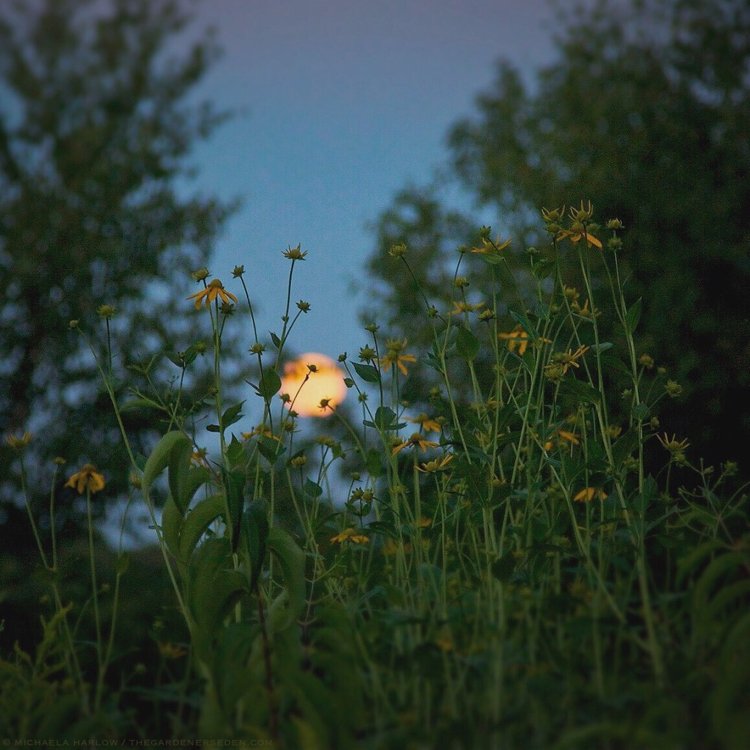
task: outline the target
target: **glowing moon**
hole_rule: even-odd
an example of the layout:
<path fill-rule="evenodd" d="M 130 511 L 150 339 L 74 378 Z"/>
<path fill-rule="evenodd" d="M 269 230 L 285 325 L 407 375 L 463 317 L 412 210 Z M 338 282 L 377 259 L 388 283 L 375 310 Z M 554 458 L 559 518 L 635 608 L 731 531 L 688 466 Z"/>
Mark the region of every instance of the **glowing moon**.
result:
<path fill-rule="evenodd" d="M 281 381 L 281 393 L 288 394 L 291 399 L 286 405 L 302 416 L 327 417 L 346 397 L 347 390 L 340 367 L 330 358 L 320 353 L 306 353 L 301 355 L 294 361 L 286 363 Z M 321 402 L 327 398 L 329 408 L 321 408 Z M 309 365 L 313 366 L 316 371 L 311 371 Z"/>

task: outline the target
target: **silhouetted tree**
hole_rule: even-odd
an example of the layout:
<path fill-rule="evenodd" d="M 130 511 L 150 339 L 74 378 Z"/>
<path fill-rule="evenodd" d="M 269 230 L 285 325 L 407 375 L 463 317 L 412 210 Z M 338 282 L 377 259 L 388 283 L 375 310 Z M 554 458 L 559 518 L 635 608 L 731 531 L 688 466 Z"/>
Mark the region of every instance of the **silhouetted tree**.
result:
<path fill-rule="evenodd" d="M 449 171 L 483 211 L 496 210 L 499 227 L 514 234 L 517 248 L 540 241 L 538 209 L 593 200 L 599 221 L 617 216 L 627 225 L 621 257 L 630 277 L 627 292 L 631 299 L 643 297 L 643 312 L 638 333 L 644 351 L 651 353 L 684 387 L 685 399 L 662 410 L 665 426 L 690 436 L 696 453 L 712 460 L 735 457 L 750 438 L 750 415 L 739 405 L 747 400 L 750 383 L 750 322 L 746 297 L 750 282 L 750 235 L 746 219 L 750 205 L 750 6 L 742 0 L 644 0 L 633 4 L 602 0 L 578 7 L 559 19 L 556 61 L 538 72 L 534 86 L 528 88 L 510 62 L 500 62 L 494 87 L 477 97 L 475 112 L 452 127 L 449 137 Z M 413 283 L 395 260 L 383 261 L 385 248 L 398 241 L 416 247 L 420 273 L 433 278 L 454 263 L 455 244 L 471 241 L 466 231 L 446 233 L 446 228 L 459 226 L 439 202 L 435 189 L 403 191 L 377 223 L 378 249 L 370 264 L 371 275 L 382 283 L 380 312 L 370 309 L 363 316 L 369 320 L 379 316 L 392 332 L 415 337 L 408 309 L 414 298 Z"/>

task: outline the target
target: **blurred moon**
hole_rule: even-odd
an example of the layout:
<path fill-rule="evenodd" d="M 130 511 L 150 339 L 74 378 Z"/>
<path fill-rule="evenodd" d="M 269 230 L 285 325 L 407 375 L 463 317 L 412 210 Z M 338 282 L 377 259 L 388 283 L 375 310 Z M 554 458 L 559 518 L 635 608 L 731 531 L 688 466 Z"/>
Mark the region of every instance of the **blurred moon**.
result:
<path fill-rule="evenodd" d="M 325 417 L 330 416 L 332 412 L 345 398 L 347 390 L 342 372 L 337 363 L 325 355 L 318 353 L 304 353 L 294 360 L 285 364 L 281 384 L 281 392 L 288 394 L 291 399 L 286 405 L 302 416 Z M 328 407 L 321 409 L 321 402 L 324 398 L 328 400 Z M 309 365 L 314 365 L 315 371 L 311 373 Z"/>

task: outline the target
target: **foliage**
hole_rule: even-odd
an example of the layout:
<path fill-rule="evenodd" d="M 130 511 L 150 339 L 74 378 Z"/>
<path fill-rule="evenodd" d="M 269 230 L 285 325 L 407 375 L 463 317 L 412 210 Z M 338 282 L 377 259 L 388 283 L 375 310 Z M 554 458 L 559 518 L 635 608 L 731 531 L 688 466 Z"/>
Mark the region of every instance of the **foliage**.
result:
<path fill-rule="evenodd" d="M 648 0 L 630 4 L 599 0 L 571 9 L 558 20 L 556 60 L 539 71 L 531 88 L 512 64 L 501 62 L 494 85 L 477 98 L 475 113 L 457 123 L 449 133 L 449 171 L 483 212 L 496 212 L 498 223 L 521 239 L 518 251 L 540 239 L 531 217 L 536 207 L 572 204 L 580 194 L 595 195 L 602 215 L 618 215 L 629 230 L 629 251 L 622 268 L 631 295 L 644 301 L 639 343 L 684 385 L 689 408 L 663 410 L 673 428 L 693 435 L 703 454 L 714 461 L 736 452 L 750 437 L 748 415 L 738 408 L 750 383 L 750 335 L 745 290 L 750 283 L 748 235 L 745 216 L 750 200 L 747 175 L 750 170 L 750 10 L 743 0 Z M 383 281 L 380 302 L 364 313 L 364 321 L 376 319 L 407 336 L 410 328 L 410 279 L 401 275 L 398 263 L 381 263 L 383 250 L 402 242 L 419 254 L 425 285 L 448 271 L 453 240 L 467 245 L 477 240 L 463 230 L 455 238 L 445 229 L 456 224 L 431 190 L 403 191 L 377 223 L 378 247 L 369 266 L 370 276 Z M 477 278 L 473 293 L 487 296 L 488 284 Z"/>
<path fill-rule="evenodd" d="M 226 116 L 190 97 L 217 53 L 210 39 L 191 42 L 179 56 L 172 53 L 174 40 L 181 38 L 188 20 L 177 4 L 166 0 L 112 0 L 104 4 L 86 0 L 42 0 L 30 3 L 4 2 L 0 14 L 0 88 L 3 100 L 0 125 L 0 348 L 4 354 L 0 372 L 0 421 L 8 430 L 32 429 L 46 433 L 47 458 L 61 454 L 73 460 L 92 435 L 99 446 L 99 460 L 116 451 L 120 439 L 104 392 L 97 388 L 98 374 L 75 332 L 66 334 L 70 320 L 91 324 L 98 314 L 109 320 L 109 358 L 129 364 L 148 362 L 156 352 L 181 349 L 180 338 L 185 336 L 170 313 L 172 295 L 189 279 L 182 269 L 205 264 L 211 243 L 232 206 L 184 190 L 188 173 L 186 160 L 196 142 L 208 136 Z M 133 413 L 128 417 L 134 433 L 144 427 Z M 154 308 L 154 298 L 167 300 Z"/>
<path fill-rule="evenodd" d="M 349 411 L 320 402 L 327 426 L 308 441 L 280 378 L 291 334 L 304 306 L 293 315 L 289 302 L 295 265 L 306 258 L 298 247 L 283 253 L 291 262 L 281 327 L 262 340 L 240 267 L 235 268 L 237 295 L 206 275 L 194 299 L 214 359 L 212 401 L 196 405 L 173 400 L 166 429 L 143 465 L 122 432 L 135 481 L 149 517 L 173 597 L 154 632 L 161 656 L 158 667 L 126 664 L 107 647 L 129 571 L 123 554 L 106 574 L 115 586 L 105 592 L 93 532 L 88 539 L 90 592 L 77 620 L 86 623 L 87 643 L 59 593 L 54 528 L 41 530 L 29 504 L 28 515 L 50 592 L 51 617 L 34 658 L 18 650 L 0 662 L 0 698 L 12 737 L 44 740 L 51 729 L 24 721 L 28 710 L 43 715 L 65 679 L 73 696 L 66 719 L 74 736 L 230 740 L 281 747 L 620 748 L 745 748 L 750 740 L 747 705 L 750 683 L 747 653 L 750 553 L 747 486 L 737 485 L 737 464 L 696 464 L 688 437 L 661 432 L 658 411 L 667 400 L 679 397 L 680 386 L 638 352 L 635 335 L 643 323 L 641 304 L 622 290 L 622 222 L 595 225 L 590 203 L 568 211 L 544 210 L 545 248 L 525 254 L 522 284 L 533 289 L 530 307 L 513 288 L 506 245 L 482 228 L 476 246 L 461 250 L 451 278 L 458 279 L 472 257 L 491 281 L 484 305 L 467 301 L 465 284 L 450 283 L 446 305 L 417 283 L 421 270 L 405 245 L 391 249 L 422 303 L 411 323 L 427 329 L 431 344 L 420 351 L 368 324 L 369 341 L 355 358 L 339 355 L 345 381 L 358 405 Z M 221 347 L 225 328 L 246 313 L 255 336 L 250 400 L 226 404 Z M 417 413 L 401 399 L 405 386 L 420 369 L 431 369 L 440 385 L 417 399 L 428 411 Z M 66 482 L 87 503 L 109 492 L 93 467 L 85 467 Z M 138 392 L 142 408 L 162 425 L 164 398 L 157 389 Z M 661 452 L 661 466 L 651 474 L 643 458 L 647 445 Z M 120 373 L 102 368 L 103 385 L 120 413 L 112 385 Z M 239 431 L 243 412 L 261 417 L 251 432 Z M 23 471 L 27 439 L 10 439 Z M 563 269 L 578 266 L 580 287 L 566 285 Z M 345 441 L 330 436 L 334 422 L 347 433 Z M 209 436 L 217 442 L 210 453 L 202 447 Z M 468 388 L 470 404 L 457 400 Z"/>

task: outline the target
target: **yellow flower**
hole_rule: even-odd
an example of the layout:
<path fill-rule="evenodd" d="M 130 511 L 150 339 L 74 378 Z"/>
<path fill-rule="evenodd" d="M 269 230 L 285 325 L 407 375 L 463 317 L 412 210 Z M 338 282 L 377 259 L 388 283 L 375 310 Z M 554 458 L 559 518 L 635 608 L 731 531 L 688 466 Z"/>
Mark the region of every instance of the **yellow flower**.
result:
<path fill-rule="evenodd" d="M 454 458 L 454 454 L 447 454 L 440 459 L 435 459 L 421 464 L 417 466 L 417 470 L 424 473 L 433 473 L 447 469 L 448 465 Z"/>
<path fill-rule="evenodd" d="M 481 240 L 482 244 L 481 247 L 473 247 L 470 252 L 474 254 L 496 256 L 500 256 L 504 250 L 508 248 L 511 244 L 511 238 L 501 243 L 499 239 L 493 241 L 482 236 Z"/>
<path fill-rule="evenodd" d="M 414 355 L 401 353 L 407 346 L 407 340 L 390 339 L 386 341 L 386 353 L 380 360 L 381 367 L 391 367 L 396 366 L 403 375 L 407 375 L 407 369 L 405 363 L 416 363 L 416 358 Z"/>
<path fill-rule="evenodd" d="M 357 533 L 355 529 L 351 528 L 348 528 L 330 538 L 330 541 L 335 544 L 342 544 L 345 542 L 350 542 L 356 544 L 367 544 L 369 541 L 369 537 L 365 535 Z"/>
<path fill-rule="evenodd" d="M 568 237 L 572 243 L 577 244 L 581 239 L 585 239 L 589 246 L 594 246 L 602 250 L 602 243 L 597 237 L 590 233 L 585 231 L 585 229 L 581 229 L 577 231 L 562 230 L 558 233 L 557 238 L 558 240 Z"/>
<path fill-rule="evenodd" d="M 213 279 L 204 289 L 186 298 L 195 300 L 195 309 L 198 310 L 204 303 L 207 308 L 216 300 L 220 298 L 223 303 L 229 304 L 230 300 L 237 304 L 237 297 L 231 293 L 227 292 L 224 288 L 222 282 L 218 279 Z"/>
<path fill-rule="evenodd" d="M 20 452 L 28 446 L 32 438 L 31 433 L 25 432 L 21 435 L 10 434 L 6 436 L 5 441 L 8 446 L 12 449 Z"/>
<path fill-rule="evenodd" d="M 590 502 L 595 498 L 602 500 L 607 499 L 607 495 L 601 488 L 595 487 L 585 487 L 576 494 L 572 499 L 576 502 Z"/>
<path fill-rule="evenodd" d="M 568 371 L 570 367 L 579 367 L 578 360 L 587 352 L 590 347 L 586 346 L 579 346 L 575 352 L 569 350 L 566 352 L 557 352 L 552 355 L 551 360 L 545 367 L 545 374 L 551 377 L 553 372 L 556 376 L 560 372 L 560 376 L 565 375 Z"/>
<path fill-rule="evenodd" d="M 432 441 L 426 440 L 421 433 L 413 433 L 410 438 L 397 444 L 392 450 L 392 455 L 395 455 L 407 447 L 417 447 L 421 450 L 426 450 L 433 447 L 438 447 L 439 443 Z"/>
<path fill-rule="evenodd" d="M 207 449 L 202 448 L 193 451 L 191 455 L 191 462 L 197 466 L 209 467 L 207 456 Z"/>
<path fill-rule="evenodd" d="M 521 325 L 517 325 L 511 332 L 502 332 L 497 335 L 499 339 L 507 340 L 507 346 L 510 352 L 515 352 L 518 348 L 518 355 L 523 356 L 528 346 L 528 334 Z"/>
<path fill-rule="evenodd" d="M 453 300 L 454 309 L 449 312 L 449 315 L 462 315 L 468 313 L 475 312 L 481 309 L 485 306 L 485 302 L 475 303 L 471 303 L 464 301 L 459 301 Z"/>
<path fill-rule="evenodd" d="M 80 495 L 85 491 L 89 491 L 93 494 L 105 488 L 105 480 L 103 475 L 96 470 L 96 467 L 91 464 L 85 464 L 80 471 L 73 474 L 68 480 L 64 486 L 72 488 L 77 490 Z"/>
<path fill-rule="evenodd" d="M 169 642 L 164 643 L 159 643 L 158 646 L 160 652 L 163 657 L 168 660 L 176 660 L 186 655 L 187 651 L 183 646 Z"/>
<path fill-rule="evenodd" d="M 442 428 L 440 423 L 423 412 L 412 418 L 407 418 L 407 421 L 414 424 L 419 424 L 424 432 L 440 432 Z"/>
<path fill-rule="evenodd" d="M 564 430 L 558 430 L 556 433 L 558 446 L 562 445 L 562 441 L 566 441 L 572 445 L 579 445 L 580 441 L 575 433 Z M 549 451 L 556 445 L 552 438 L 544 443 L 544 450 Z"/>
<path fill-rule="evenodd" d="M 422 517 L 416 521 L 416 526 L 419 528 L 429 528 L 432 524 L 432 519 L 426 517 Z"/>

